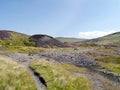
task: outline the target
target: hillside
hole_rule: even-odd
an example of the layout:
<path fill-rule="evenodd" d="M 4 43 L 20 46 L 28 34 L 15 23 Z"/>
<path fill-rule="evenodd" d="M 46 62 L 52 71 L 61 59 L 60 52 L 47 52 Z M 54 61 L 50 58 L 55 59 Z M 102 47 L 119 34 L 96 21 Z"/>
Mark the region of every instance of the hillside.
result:
<path fill-rule="evenodd" d="M 28 38 L 29 38 L 29 36 L 25 34 L 20 33 L 12 31 L 5 30 L 1 30 L 0 32 L 0 36 L 1 40 L 0 42 L 1 46 L 5 47 L 14 46 L 32 46 L 35 44 L 32 42 L 30 42 Z M 3 35 L 3 33 L 4 33 L 4 34 Z"/>
<path fill-rule="evenodd" d="M 106 36 L 94 39 L 93 39 L 88 42 L 91 42 L 102 45 L 113 45 L 120 46 L 120 32 L 115 32 L 117 33 L 110 34 Z"/>
<path fill-rule="evenodd" d="M 120 46 L 120 32 L 116 32 L 116 33 L 111 34 L 101 37 L 93 39 L 85 40 L 86 41 L 81 41 L 73 43 L 74 44 L 78 46 L 102 46 L 100 45 L 105 46 L 111 46 L 109 47 L 114 46 Z"/>
<path fill-rule="evenodd" d="M 1 30 L 0 33 L 0 40 L 6 39 L 10 39 L 11 38 L 11 34 L 7 32 Z"/>
<path fill-rule="evenodd" d="M 24 67 L 25 66 L 19 63 L 14 60 L 10 59 L 12 58 L 4 57 L 0 56 L 0 73 L 1 71 L 0 76 L 0 90 L 37 90 L 37 88 L 34 80 L 31 75 L 30 75 L 28 70 Z"/>
<path fill-rule="evenodd" d="M 47 35 L 37 34 L 35 35 L 33 35 L 29 37 L 29 40 L 35 42 L 35 46 L 38 47 L 46 47 L 44 48 L 49 47 L 66 47 L 67 45 L 52 37 Z"/>
<path fill-rule="evenodd" d="M 22 33 L 12 31 L 4 30 L 0 30 L 0 45 L 3 47 L 7 47 L 14 46 L 12 47 L 19 46 L 25 46 L 40 47 L 46 47 L 44 48 L 49 47 L 66 47 L 67 45 L 63 43 L 51 36 L 38 34 L 30 36 Z"/>
<path fill-rule="evenodd" d="M 84 41 L 86 39 L 77 38 L 73 38 L 61 37 L 57 37 L 56 39 L 62 42 L 66 42 L 71 43 L 80 41 Z"/>

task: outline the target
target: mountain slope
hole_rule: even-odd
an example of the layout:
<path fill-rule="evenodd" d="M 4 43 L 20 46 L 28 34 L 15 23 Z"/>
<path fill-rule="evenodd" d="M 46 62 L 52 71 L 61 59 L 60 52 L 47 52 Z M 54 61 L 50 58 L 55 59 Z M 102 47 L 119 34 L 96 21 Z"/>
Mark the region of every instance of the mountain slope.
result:
<path fill-rule="evenodd" d="M 120 32 L 116 32 L 116 33 L 111 34 L 101 37 L 93 39 L 83 41 L 74 43 L 77 45 L 82 45 L 86 46 L 90 45 L 94 46 L 99 45 L 105 45 L 109 46 L 107 45 L 112 46 L 120 46 Z"/>
<path fill-rule="evenodd" d="M 1 40 L 0 41 L 0 45 L 4 47 L 13 46 L 34 46 L 34 43 L 29 41 L 28 37 L 29 39 L 29 35 L 24 34 L 12 31 L 5 30 L 1 30 L 0 32 L 0 36 Z M 4 36 L 3 34 L 4 32 Z M 2 36 L 1 37 L 1 35 L 2 35 Z"/>
<path fill-rule="evenodd" d="M 37 34 L 35 35 L 34 35 L 30 37 L 29 36 L 30 41 L 34 41 L 36 43 L 35 46 L 38 47 L 66 47 L 67 45 L 52 37 L 47 35 Z"/>
<path fill-rule="evenodd" d="M 76 38 L 72 38 L 62 37 L 57 37 L 56 39 L 62 42 L 67 42 L 71 43 L 80 41 L 84 41 L 85 39 Z"/>
<path fill-rule="evenodd" d="M 117 45 L 118 46 L 119 45 L 120 47 L 120 32 L 115 32 L 117 33 L 110 34 L 106 36 L 94 39 L 93 39 L 89 41 L 93 42 L 97 44 L 104 45 Z"/>
<path fill-rule="evenodd" d="M 67 45 L 54 38 L 51 36 L 38 34 L 30 36 L 28 35 L 17 32 L 5 30 L 0 30 L 0 46 L 3 47 L 7 47 L 14 46 L 12 47 L 17 46 L 30 46 L 35 47 L 33 46 L 38 47 L 46 47 L 44 48 L 49 47 L 66 47 Z"/>
<path fill-rule="evenodd" d="M 6 39 L 10 39 L 11 38 L 11 34 L 5 31 L 2 31 L 1 29 L 0 34 L 0 40 Z"/>

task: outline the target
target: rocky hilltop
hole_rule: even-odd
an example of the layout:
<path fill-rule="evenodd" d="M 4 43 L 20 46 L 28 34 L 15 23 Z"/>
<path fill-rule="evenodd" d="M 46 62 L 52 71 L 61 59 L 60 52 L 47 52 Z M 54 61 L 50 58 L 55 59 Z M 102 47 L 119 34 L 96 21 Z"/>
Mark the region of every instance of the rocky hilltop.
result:
<path fill-rule="evenodd" d="M 32 36 L 17 32 L 6 30 L 0 30 L 0 41 L 1 39 L 0 45 L 4 47 L 15 46 L 31 46 L 48 48 L 49 47 L 65 47 L 68 46 L 64 43 L 63 43 L 60 41 L 51 36 L 38 34 L 34 35 L 32 35 Z"/>
<path fill-rule="evenodd" d="M 1 30 L 0 33 L 0 40 L 6 39 L 10 39 L 11 38 L 11 34 L 3 30 Z"/>
<path fill-rule="evenodd" d="M 37 35 L 30 36 L 29 39 L 31 41 L 35 42 L 36 43 L 35 46 L 38 47 L 56 47 L 54 46 L 59 47 L 64 47 L 68 46 L 63 43 L 50 36 L 46 35 L 37 34 Z"/>

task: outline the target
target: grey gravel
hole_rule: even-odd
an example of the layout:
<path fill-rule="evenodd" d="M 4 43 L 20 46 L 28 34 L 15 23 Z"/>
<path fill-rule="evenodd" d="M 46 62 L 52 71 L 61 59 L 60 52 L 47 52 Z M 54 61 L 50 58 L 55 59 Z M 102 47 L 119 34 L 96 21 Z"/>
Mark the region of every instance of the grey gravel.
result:
<path fill-rule="evenodd" d="M 96 63 L 98 62 L 93 61 L 91 57 L 91 56 L 86 55 L 78 51 L 71 51 L 73 52 L 67 51 L 53 50 L 54 51 L 41 52 L 39 55 L 44 57 L 51 58 L 51 60 L 56 60 L 58 62 L 63 62 L 73 64 L 77 66 L 88 67 L 96 67 L 96 68 L 100 66 Z"/>

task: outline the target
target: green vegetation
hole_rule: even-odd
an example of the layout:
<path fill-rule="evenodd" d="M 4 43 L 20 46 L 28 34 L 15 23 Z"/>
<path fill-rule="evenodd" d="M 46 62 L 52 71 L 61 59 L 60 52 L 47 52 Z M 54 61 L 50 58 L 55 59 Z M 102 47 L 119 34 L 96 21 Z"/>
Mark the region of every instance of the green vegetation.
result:
<path fill-rule="evenodd" d="M 120 64 L 106 63 L 108 64 L 104 63 L 101 63 L 101 67 L 102 66 L 109 70 L 114 72 L 115 74 L 119 74 L 120 76 Z"/>
<path fill-rule="evenodd" d="M 56 39 L 62 42 L 66 42 L 71 43 L 75 42 L 84 41 L 86 39 L 74 38 L 69 38 L 61 37 L 57 37 Z"/>
<path fill-rule="evenodd" d="M 12 46 L 7 48 L 8 50 L 9 52 L 9 50 L 13 52 L 28 53 L 30 53 L 30 52 L 34 53 L 41 52 L 48 49 L 44 48 L 31 47 L 19 46 Z"/>
<path fill-rule="evenodd" d="M 116 74 L 120 74 L 120 56 L 118 55 L 109 55 L 105 56 L 106 55 L 102 56 L 100 59 L 100 57 L 96 59 L 95 60 L 99 61 L 101 65 L 102 66 L 109 70 L 114 72 Z"/>
<path fill-rule="evenodd" d="M 8 46 L 6 50 L 0 50 L 0 54 L 4 54 L 2 55 L 7 54 L 18 52 L 21 53 L 38 53 L 46 50 L 50 50 L 49 49 L 43 48 L 32 47 L 18 46 L 9 46 L 9 48 Z"/>
<path fill-rule="evenodd" d="M 0 54 L 7 54 L 16 52 L 23 53 L 37 53 L 45 51 L 55 50 L 59 50 L 57 49 L 64 51 L 71 51 L 74 49 L 70 48 L 57 48 L 59 47 L 53 48 L 47 48 L 37 47 L 23 46 L 10 46 L 5 49 L 7 50 L 3 50 L 1 51 L 0 49 Z"/>
<path fill-rule="evenodd" d="M 6 31 L 11 34 L 12 38 L 10 39 L 8 39 L 0 40 L 0 45 L 3 47 L 7 48 L 11 46 L 35 46 L 35 43 L 30 41 L 29 42 L 29 38 L 28 40 L 29 36 L 24 34 L 19 33 L 10 31 Z"/>
<path fill-rule="evenodd" d="M 102 37 L 95 39 L 89 41 L 92 42 L 93 44 L 93 42 L 100 45 L 113 45 L 120 46 L 120 32 L 119 32 L 112 34 Z"/>
<path fill-rule="evenodd" d="M 59 65 L 64 68 L 66 70 L 79 73 L 84 73 L 88 70 L 85 68 L 79 68 L 74 65 L 70 64 L 66 64 L 63 63 Z"/>
<path fill-rule="evenodd" d="M 101 57 L 94 59 L 97 61 L 104 62 L 105 63 L 109 63 L 120 64 L 120 56 L 118 55 L 102 55 Z"/>
<path fill-rule="evenodd" d="M 32 68 L 36 71 L 34 72 L 38 72 L 47 82 L 48 88 L 47 86 L 48 90 L 92 90 L 91 86 L 88 80 L 85 76 L 80 76 L 73 73 L 76 72 L 85 72 L 86 70 L 82 68 L 81 70 L 79 67 L 79 69 L 76 67 L 72 65 L 64 64 L 60 63 L 62 64 L 55 62 L 51 62 L 44 60 L 41 60 L 37 61 L 31 63 L 31 68 Z"/>
<path fill-rule="evenodd" d="M 37 90 L 34 80 L 33 80 L 26 69 L 20 64 L 16 62 L 15 62 L 8 58 L 4 58 L 0 57 L 0 90 Z"/>

